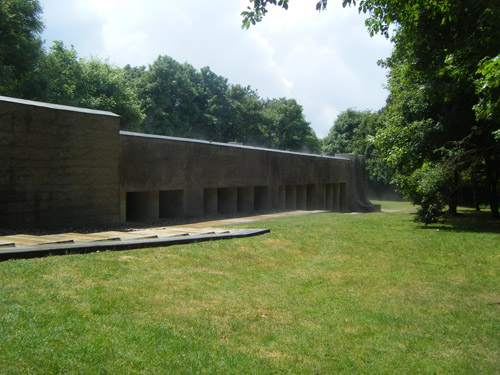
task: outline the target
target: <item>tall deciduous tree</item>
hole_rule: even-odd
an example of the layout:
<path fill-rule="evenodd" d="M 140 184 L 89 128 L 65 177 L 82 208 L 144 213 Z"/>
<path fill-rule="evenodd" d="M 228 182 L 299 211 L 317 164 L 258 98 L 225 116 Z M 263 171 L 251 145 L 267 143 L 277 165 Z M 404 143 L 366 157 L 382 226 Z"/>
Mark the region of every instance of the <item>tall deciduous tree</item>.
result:
<path fill-rule="evenodd" d="M 309 124 L 305 119 L 302 110 L 302 106 L 297 103 L 294 99 L 279 98 L 265 101 L 265 114 L 269 121 L 267 126 L 264 130 L 265 134 L 271 141 L 271 147 L 285 150 L 309 152 L 318 153 L 320 149 L 319 141 Z"/>
<path fill-rule="evenodd" d="M 324 150 L 327 154 L 332 155 L 339 153 L 349 153 L 354 152 L 354 143 L 356 135 L 360 128 L 363 118 L 370 113 L 367 111 L 360 111 L 350 108 L 340 114 L 338 116 L 324 141 Z"/>
<path fill-rule="evenodd" d="M 128 79 L 125 70 L 113 66 L 106 62 L 95 58 L 89 59 L 79 59 L 73 47 L 67 49 L 62 42 L 56 41 L 50 48 L 50 52 L 44 55 L 40 61 L 38 70 L 39 86 L 43 88 L 37 97 L 31 98 L 66 105 L 111 111 L 121 116 L 121 128 L 127 130 L 139 130 L 144 117 L 134 88 Z"/>
<path fill-rule="evenodd" d="M 461 176 L 468 171 L 483 174 L 488 183 L 489 202 L 493 216 L 498 218 L 498 182 L 500 171 L 499 117 L 494 114 L 498 108 L 500 65 L 497 58 L 500 48 L 500 3 L 496 0 L 383 0 L 343 0 L 343 6 L 357 5 L 360 12 L 369 13 L 366 23 L 371 35 L 379 33 L 391 38 L 395 45 L 393 55 L 384 63 L 390 70 L 389 83 L 388 118 L 387 127 L 378 137 L 378 144 L 387 159 L 398 171 L 397 181 L 406 193 L 425 210 L 425 202 L 439 200 L 437 204 L 428 205 L 430 214 L 423 212 L 422 218 L 433 221 L 440 213 L 443 203 L 447 203 L 452 212 L 456 210 L 457 194 L 461 185 Z M 288 7 L 288 1 L 252 0 L 253 6 L 243 13 L 243 27 L 262 20 L 268 4 Z M 422 185 L 431 186 L 434 180 L 436 186 L 426 189 L 416 189 Z M 327 1 L 323 0 L 316 5 L 323 10 Z M 446 183 L 442 183 L 442 177 L 446 175 Z"/>
<path fill-rule="evenodd" d="M 394 187 L 390 185 L 392 174 L 388 167 L 379 156 L 375 146 L 375 138 L 377 131 L 383 127 L 384 121 L 384 115 L 381 113 L 375 113 L 368 111 L 361 111 L 350 108 L 339 114 L 328 134 L 323 141 L 323 150 L 328 155 L 334 155 L 338 153 L 355 153 L 364 155 L 367 169 L 367 182 L 370 193 L 380 197 L 388 195 L 394 198 Z"/>
<path fill-rule="evenodd" d="M 40 36 L 44 26 L 41 19 L 42 8 L 37 0 L 0 0 L 0 94 L 10 96 L 26 98 L 37 94 L 39 90 L 36 78 L 36 69 L 40 56 L 43 55 L 42 42 Z"/>

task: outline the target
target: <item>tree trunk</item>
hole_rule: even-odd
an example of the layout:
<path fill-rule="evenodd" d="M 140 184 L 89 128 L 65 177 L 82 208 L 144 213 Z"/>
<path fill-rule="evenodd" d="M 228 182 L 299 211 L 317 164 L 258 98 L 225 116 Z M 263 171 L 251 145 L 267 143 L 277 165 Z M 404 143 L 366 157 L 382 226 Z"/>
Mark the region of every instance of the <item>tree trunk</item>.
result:
<path fill-rule="evenodd" d="M 451 193 L 448 204 L 448 213 L 451 215 L 457 216 L 458 215 L 457 211 L 458 201 L 458 195 L 459 191 L 458 187 L 459 183 L 459 175 L 457 171 L 455 169 L 454 174 L 454 179 L 453 184 L 454 182 L 454 188 L 452 192 Z"/>
<path fill-rule="evenodd" d="M 475 209 L 478 213 L 480 210 L 480 205 L 478 195 L 478 190 L 477 192 L 478 187 L 477 184 L 477 180 L 475 172 L 472 172 L 472 180 L 473 196 Z"/>
<path fill-rule="evenodd" d="M 499 209 L 498 194 L 497 188 L 498 182 L 498 166 L 497 161 L 495 155 L 491 155 L 490 153 L 486 153 L 484 158 L 485 160 L 486 173 L 488 188 L 488 198 L 492 216 L 495 220 L 499 218 L 498 207 Z"/>

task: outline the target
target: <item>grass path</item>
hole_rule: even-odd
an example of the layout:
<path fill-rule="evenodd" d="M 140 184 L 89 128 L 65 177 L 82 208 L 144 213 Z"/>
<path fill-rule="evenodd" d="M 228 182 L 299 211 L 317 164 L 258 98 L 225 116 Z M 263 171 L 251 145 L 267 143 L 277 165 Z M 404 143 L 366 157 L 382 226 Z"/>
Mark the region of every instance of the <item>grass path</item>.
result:
<path fill-rule="evenodd" d="M 122 252 L 109 252 L 0 262 L 0 374 L 347 374 L 500 374 L 500 227 L 485 215 L 467 214 L 444 225 L 424 228 L 413 222 L 412 208 L 404 203 L 382 202 L 383 208 L 394 212 L 362 215 L 324 214 L 259 222 L 246 226 L 272 229 L 270 234 L 261 237 Z"/>

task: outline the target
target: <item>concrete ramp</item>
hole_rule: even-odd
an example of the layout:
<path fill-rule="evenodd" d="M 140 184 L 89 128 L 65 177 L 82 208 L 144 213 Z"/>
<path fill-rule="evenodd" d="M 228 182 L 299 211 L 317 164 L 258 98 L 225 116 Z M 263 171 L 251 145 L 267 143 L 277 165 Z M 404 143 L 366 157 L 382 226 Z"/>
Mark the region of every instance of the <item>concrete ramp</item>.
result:
<path fill-rule="evenodd" d="M 167 246 L 207 241 L 248 237 L 269 233 L 269 229 L 254 229 L 192 228 L 153 228 L 128 232 L 114 231 L 86 234 L 76 233 L 68 233 L 44 236 L 18 235 L 0 237 L 0 260 L 40 257 L 50 255 L 60 255 L 80 253 L 87 253 L 101 251 L 114 251 Z"/>

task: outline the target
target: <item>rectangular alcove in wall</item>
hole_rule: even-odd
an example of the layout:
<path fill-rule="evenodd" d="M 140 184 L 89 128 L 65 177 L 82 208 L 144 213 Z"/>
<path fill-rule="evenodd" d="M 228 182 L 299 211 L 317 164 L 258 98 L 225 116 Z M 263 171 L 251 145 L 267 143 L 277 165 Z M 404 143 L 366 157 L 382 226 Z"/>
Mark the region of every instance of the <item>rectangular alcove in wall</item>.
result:
<path fill-rule="evenodd" d="M 148 191 L 144 192 L 126 192 L 126 221 L 142 221 L 155 220 L 159 219 L 160 208 L 159 199 L 160 196 L 159 191 Z"/>
<path fill-rule="evenodd" d="M 349 208 L 348 207 L 347 188 L 346 183 L 342 183 L 338 184 L 339 207 L 339 211 L 342 212 L 347 212 Z"/>
<path fill-rule="evenodd" d="M 245 212 L 249 212 L 253 211 L 254 207 L 254 187 L 237 187 L 237 212 L 241 213 Z"/>
<path fill-rule="evenodd" d="M 334 184 L 326 184 L 325 187 L 325 206 L 326 210 L 330 211 L 334 211 Z"/>
<path fill-rule="evenodd" d="M 217 188 L 217 214 L 233 214 L 237 213 L 237 187 L 227 187 L 225 188 Z"/>
<path fill-rule="evenodd" d="M 335 212 L 341 212 L 345 211 L 347 206 L 346 197 L 346 183 L 339 184 L 341 183 L 333 183 L 331 184 L 326 184 L 325 191 L 325 196 L 326 206 L 325 204 L 327 210 Z"/>
<path fill-rule="evenodd" d="M 297 192 L 296 185 L 286 185 L 285 190 L 285 209 L 288 210 L 295 210 L 297 206 L 296 207 L 297 201 Z"/>
<path fill-rule="evenodd" d="M 306 209 L 309 210 L 314 210 L 318 208 L 317 195 L 317 185 L 311 184 L 306 186 Z"/>
<path fill-rule="evenodd" d="M 296 196 L 297 200 L 296 205 L 296 209 L 301 210 L 306 210 L 307 208 L 307 186 L 305 185 L 297 185 L 296 188 Z"/>
<path fill-rule="evenodd" d="M 278 199 L 279 203 L 278 204 L 278 208 L 282 210 L 284 210 L 286 207 L 286 186 L 282 185 L 280 185 L 278 191 L 279 198 Z"/>
<path fill-rule="evenodd" d="M 184 190 L 167 190 L 165 191 L 160 191 L 159 200 L 159 214 L 160 218 L 167 218 L 182 217 L 184 214 Z"/>
<path fill-rule="evenodd" d="M 271 208 L 270 200 L 269 187 L 267 186 L 256 186 L 254 189 L 254 209 L 257 211 L 262 211 L 267 210 Z"/>

